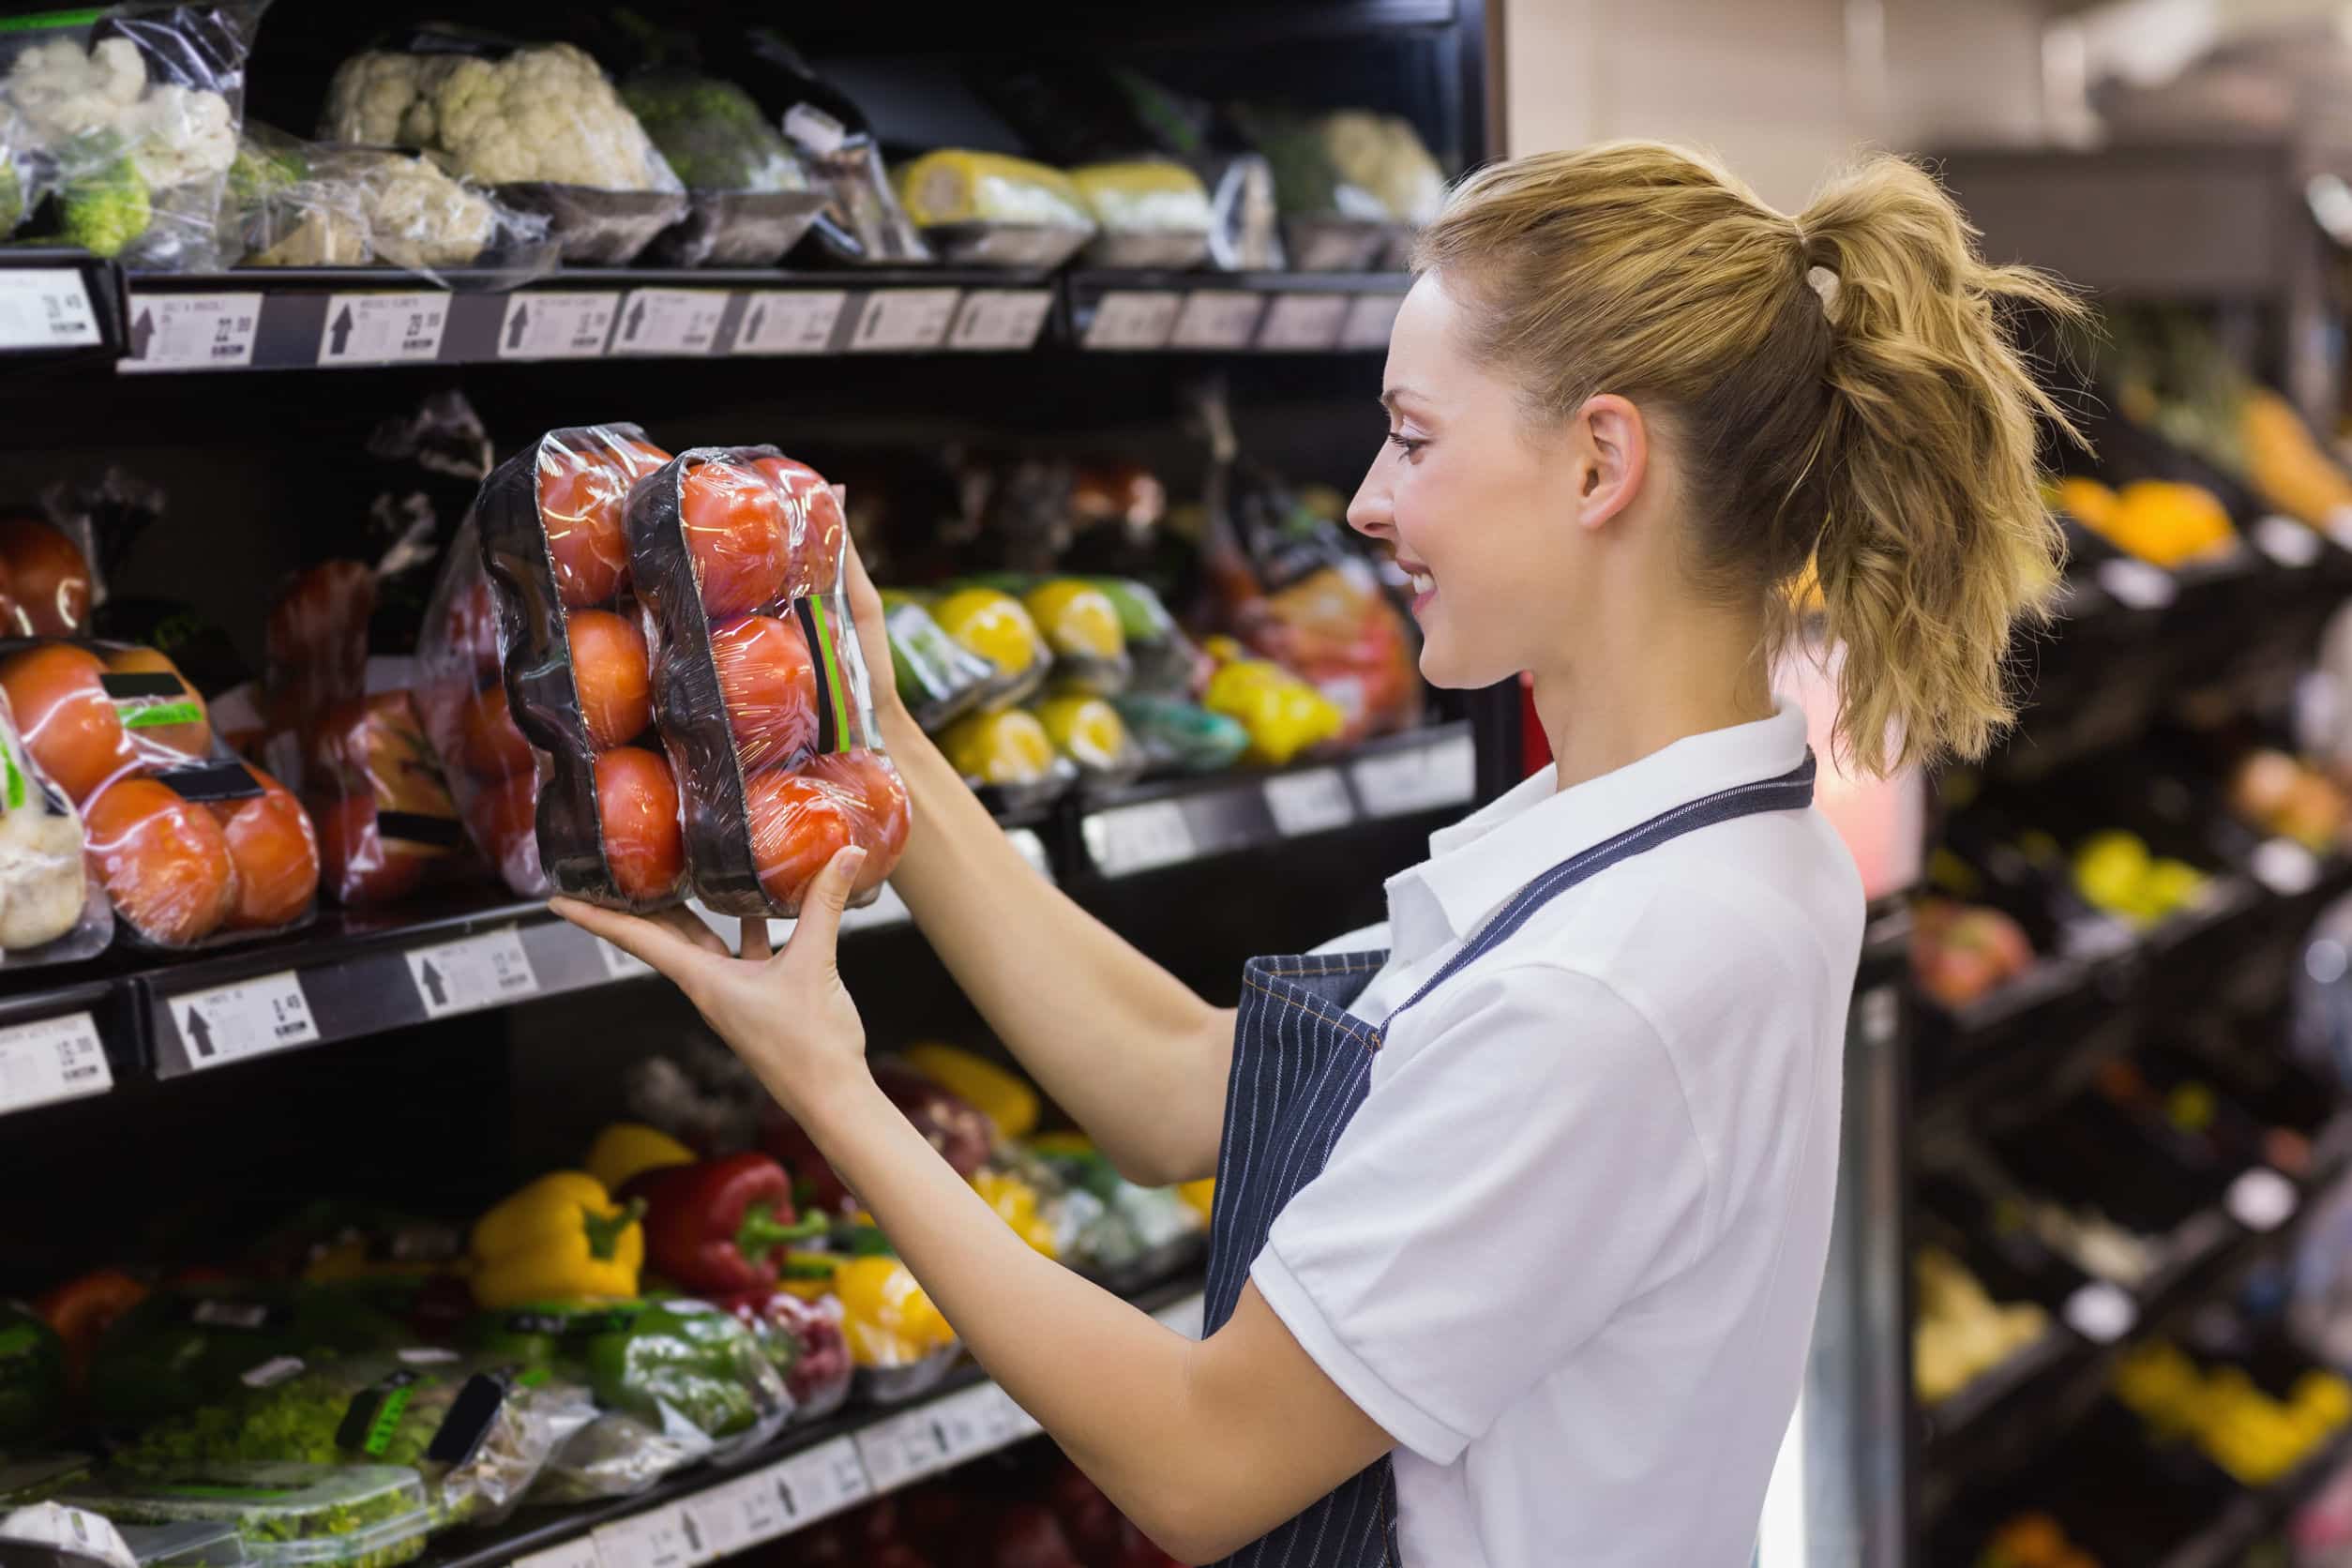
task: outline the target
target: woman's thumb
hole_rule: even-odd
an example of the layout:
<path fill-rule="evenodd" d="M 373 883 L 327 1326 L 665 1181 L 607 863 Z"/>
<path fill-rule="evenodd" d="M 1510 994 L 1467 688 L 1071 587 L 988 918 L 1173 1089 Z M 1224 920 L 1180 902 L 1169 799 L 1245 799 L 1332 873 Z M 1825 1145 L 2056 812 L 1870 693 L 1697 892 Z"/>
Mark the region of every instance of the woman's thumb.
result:
<path fill-rule="evenodd" d="M 805 940 L 813 941 L 820 951 L 830 952 L 837 938 L 838 927 L 867 852 L 862 848 L 852 846 L 837 852 L 805 889 L 792 943 L 796 947 Z"/>

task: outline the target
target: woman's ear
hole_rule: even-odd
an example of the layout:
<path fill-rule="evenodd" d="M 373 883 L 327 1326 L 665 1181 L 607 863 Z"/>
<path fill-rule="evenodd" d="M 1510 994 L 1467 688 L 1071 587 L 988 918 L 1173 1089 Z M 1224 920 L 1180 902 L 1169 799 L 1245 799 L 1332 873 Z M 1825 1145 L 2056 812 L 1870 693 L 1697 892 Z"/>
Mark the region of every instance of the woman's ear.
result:
<path fill-rule="evenodd" d="M 1636 498 L 1647 476 L 1649 451 L 1647 425 L 1641 413 L 1629 400 L 1615 394 L 1599 394 L 1586 400 L 1572 417 L 1570 432 L 1576 486 L 1573 503 L 1577 522 L 1587 528 L 1599 528 L 1626 508 Z"/>

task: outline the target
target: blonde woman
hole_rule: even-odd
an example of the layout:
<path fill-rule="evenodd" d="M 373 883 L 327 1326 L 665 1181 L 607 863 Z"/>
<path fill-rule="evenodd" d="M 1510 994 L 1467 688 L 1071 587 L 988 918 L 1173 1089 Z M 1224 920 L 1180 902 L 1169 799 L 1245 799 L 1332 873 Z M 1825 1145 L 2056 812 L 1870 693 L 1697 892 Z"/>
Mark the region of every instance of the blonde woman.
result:
<path fill-rule="evenodd" d="M 1527 671 L 1556 763 L 1432 842 L 1430 859 L 1387 882 L 1390 922 L 1304 957 L 1254 959 L 1231 1010 L 1210 1006 L 1035 877 L 902 712 L 883 719 L 916 804 L 916 830 L 894 882 L 947 965 L 1019 1061 L 1130 1176 L 1148 1184 L 1216 1176 L 1206 1339 L 1196 1344 L 1023 1247 L 874 1087 L 833 944 L 856 852 L 837 860 L 784 953 L 750 925 L 737 959 L 688 916 L 649 923 L 566 904 L 563 912 L 670 973 L 853 1186 L 978 1359 L 1121 1507 L 1179 1558 L 1307 1568 L 1742 1565 L 1802 1372 L 1831 1229 L 1844 1025 L 1863 919 L 1856 869 L 1812 802 L 1805 722 L 1768 684 L 1788 627 L 1787 584 L 1812 563 L 1843 658 L 1838 741 L 1862 767 L 1983 751 L 2013 715 L 2002 670 L 2013 626 L 2038 614 L 2059 561 L 2034 473 L 2036 415 L 2056 417 L 2000 325 L 2006 301 L 2070 306 L 2037 276 L 1983 265 L 1948 196 L 1907 162 L 1872 158 L 1791 218 L 1697 155 L 1639 143 L 1515 159 L 1469 178 L 1424 237 L 1380 394 L 1389 430 L 1349 514 L 1412 575 L 1430 681 L 1472 688 Z M 859 579 L 869 660 L 887 669 L 877 601 Z"/>

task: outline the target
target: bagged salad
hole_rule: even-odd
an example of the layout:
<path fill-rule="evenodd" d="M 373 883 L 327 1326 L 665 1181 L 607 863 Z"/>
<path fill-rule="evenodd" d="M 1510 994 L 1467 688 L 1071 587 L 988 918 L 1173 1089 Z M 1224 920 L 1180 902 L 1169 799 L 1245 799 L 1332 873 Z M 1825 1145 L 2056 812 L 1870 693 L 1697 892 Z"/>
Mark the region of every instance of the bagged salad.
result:
<path fill-rule="evenodd" d="M 779 129 L 746 90 L 729 81 L 681 67 L 657 67 L 634 73 L 622 87 L 622 97 L 686 187 L 689 206 L 686 219 L 656 240 L 656 257 L 671 264 L 745 266 L 773 265 L 805 235 L 825 204 Z"/>
<path fill-rule="evenodd" d="M 390 1465 L 328 1466 L 288 1461 L 205 1461 L 165 1465 L 139 1472 L 114 1471 L 58 1494 L 65 1506 L 87 1509 L 120 1524 L 166 1525 L 188 1521 L 232 1525 L 244 1542 L 249 1561 L 262 1568 L 389 1568 L 421 1556 L 433 1522 L 423 1481 L 415 1470 Z"/>
<path fill-rule="evenodd" d="M 187 1286 L 152 1293 L 115 1322 L 95 1347 L 85 1386 L 93 1411 L 103 1421 L 132 1425 L 173 1415 L 233 1395 L 249 1373 L 276 1362 L 336 1352 L 384 1351 L 414 1341 L 408 1326 L 360 1290 L 344 1287 L 263 1285 Z"/>

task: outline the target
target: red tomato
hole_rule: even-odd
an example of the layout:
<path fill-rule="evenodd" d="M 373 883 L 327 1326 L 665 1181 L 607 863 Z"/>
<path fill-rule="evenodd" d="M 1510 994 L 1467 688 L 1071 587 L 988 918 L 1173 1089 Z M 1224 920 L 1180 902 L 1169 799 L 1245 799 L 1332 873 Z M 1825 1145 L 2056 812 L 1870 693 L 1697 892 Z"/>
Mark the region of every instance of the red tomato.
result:
<path fill-rule="evenodd" d="M 462 587 L 456 590 L 447 602 L 441 629 L 449 648 L 469 665 L 479 681 L 497 675 L 502 662 L 498 613 L 492 589 L 487 577 L 475 566 Z"/>
<path fill-rule="evenodd" d="M 264 688 L 285 704 L 288 716 L 297 724 L 308 723 L 337 703 L 364 696 L 369 625 L 378 595 L 374 569 L 361 561 L 327 561 L 296 574 L 286 583 L 269 613 L 264 631 Z"/>
<path fill-rule="evenodd" d="M 714 461 L 696 466 L 679 487 L 683 538 L 693 563 L 704 615 L 714 620 L 743 614 L 775 601 L 782 593 L 790 562 L 785 504 L 774 486 L 758 471 L 725 461 Z"/>
<path fill-rule="evenodd" d="M 489 780 L 531 774 L 534 764 L 531 747 L 514 723 L 503 681 L 485 687 L 469 701 L 462 719 L 462 759 L 464 766 L 477 777 Z"/>
<path fill-rule="evenodd" d="M 835 784 L 853 806 L 852 823 L 854 841 L 868 852 L 853 891 L 861 893 L 880 886 L 885 881 L 903 852 L 912 826 L 911 806 L 904 782 L 885 755 L 869 749 L 818 758 L 807 765 L 807 774 Z"/>
<path fill-rule="evenodd" d="M 212 755 L 213 735 L 207 704 L 168 656 L 153 647 L 130 647 L 110 651 L 103 658 L 108 671 L 116 674 L 168 675 L 179 683 L 181 696 L 159 701 L 156 706 L 194 707 L 196 716 L 181 723 L 144 723 L 157 711 L 133 708 L 121 716 L 135 747 L 143 752 L 158 746 L 189 757 L 203 759 Z M 175 759 L 157 759 L 170 763 Z"/>
<path fill-rule="evenodd" d="M 544 891 L 547 882 L 538 852 L 535 815 L 538 784 L 534 773 L 526 771 L 492 784 L 476 786 L 463 801 L 465 819 L 478 845 L 509 887 L 527 897 Z"/>
<path fill-rule="evenodd" d="M 779 904 L 797 908 L 808 883 L 835 854 L 854 841 L 850 814 L 838 791 L 825 781 L 786 772 L 774 772 L 752 778 L 747 785 L 747 813 L 750 846 L 763 890 Z"/>
<path fill-rule="evenodd" d="M 166 946 L 187 946 L 215 932 L 236 906 L 238 888 L 234 863 L 220 826 L 212 814 L 153 778 L 126 778 L 108 787 L 92 801 L 84 812 L 85 843 L 118 913 L 148 940 Z"/>
<path fill-rule="evenodd" d="M 77 806 L 85 804 L 101 787 L 137 763 L 137 754 L 101 682 L 105 668 L 96 654 L 69 644 L 53 643 L 18 652 L 0 666 L 0 687 L 5 689 L 21 734 L 36 762 Z"/>
<path fill-rule="evenodd" d="M 741 764 L 746 775 L 795 762 L 815 744 L 817 733 L 817 692 L 814 667 L 803 634 L 796 621 L 755 614 L 731 621 L 714 629 L 711 640 L 714 664 Z"/>
<path fill-rule="evenodd" d="M 580 608 L 604 603 L 615 596 L 627 574 L 628 554 L 623 521 L 623 503 L 632 476 L 631 467 L 602 446 L 586 451 L 543 442 L 538 460 L 538 501 L 559 596 L 565 607 Z"/>
<path fill-rule="evenodd" d="M 415 890 L 425 874 L 429 859 L 420 855 L 389 853 L 379 831 L 378 805 L 371 792 L 332 798 L 313 798 L 312 812 L 318 833 L 323 884 L 329 896 L 347 906 L 361 907 L 388 903 Z"/>
<path fill-rule="evenodd" d="M 236 874 L 237 895 L 226 923 L 230 929 L 266 929 L 287 925 L 308 911 L 316 894 L 321 869 L 320 849 L 309 820 L 297 800 L 275 779 L 256 769 L 249 769 L 265 792 L 258 797 L 214 803 L 210 809 L 220 824 Z"/>
<path fill-rule="evenodd" d="M 75 635 L 87 630 L 91 586 L 90 570 L 75 542 L 60 530 L 38 519 L 19 518 L 0 520 L 0 562 L 5 562 L 11 596 L 16 602 L 22 634 L 50 637 Z"/>
<path fill-rule="evenodd" d="M 601 750 L 621 745 L 642 733 L 652 718 L 651 677 L 646 640 L 636 621 L 606 611 L 576 611 L 570 613 L 568 633 L 577 699 L 592 746 Z"/>
<path fill-rule="evenodd" d="M 775 484 L 785 503 L 789 535 L 793 550 L 791 597 L 831 592 L 836 586 L 847 528 L 839 498 L 834 489 L 813 469 L 787 458 L 761 458 L 753 465 Z"/>
<path fill-rule="evenodd" d="M 620 893 L 633 900 L 653 900 L 675 894 L 683 875 L 685 855 L 676 781 L 663 757 L 641 747 L 620 746 L 598 755 L 596 767 L 598 811 L 608 866 Z"/>

